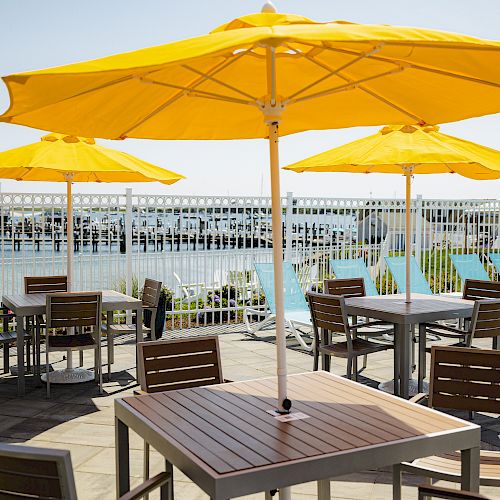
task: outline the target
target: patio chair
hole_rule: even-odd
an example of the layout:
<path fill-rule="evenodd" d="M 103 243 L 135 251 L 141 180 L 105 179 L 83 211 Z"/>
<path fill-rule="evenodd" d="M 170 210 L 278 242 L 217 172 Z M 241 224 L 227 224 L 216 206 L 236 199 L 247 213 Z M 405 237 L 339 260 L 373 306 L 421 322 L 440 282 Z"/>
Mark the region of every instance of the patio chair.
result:
<path fill-rule="evenodd" d="M 383 344 L 364 339 L 358 337 L 362 328 L 370 326 L 371 322 L 350 325 L 348 319 L 344 303 L 344 297 L 312 292 L 308 292 L 307 296 L 311 314 L 315 339 L 314 346 L 314 361 L 313 370 L 319 370 L 319 355 L 324 355 L 322 368 L 329 371 L 330 367 L 329 357 L 339 357 L 347 359 L 347 377 L 351 379 L 354 370 L 354 377 L 356 381 L 358 375 L 357 364 L 357 357 L 394 348 L 393 344 Z M 331 342 L 330 333 L 336 333 L 345 336 L 345 341 Z M 320 339 L 320 328 L 323 334 Z"/>
<path fill-rule="evenodd" d="M 182 304 L 189 304 L 193 302 L 197 302 L 200 298 L 201 299 L 205 300 L 207 296 L 209 287 L 204 282 L 194 283 L 186 283 L 182 281 L 180 277 L 177 273 L 173 272 L 173 275 L 182 296 L 181 301 Z"/>
<path fill-rule="evenodd" d="M 337 278 L 341 279 L 358 278 L 362 278 L 364 282 L 365 295 L 370 296 L 380 295 L 374 283 L 367 268 L 365 262 L 362 258 L 356 259 L 330 259 L 330 265 L 333 272 Z"/>
<path fill-rule="evenodd" d="M 284 291 L 285 313 L 285 323 L 300 344 L 302 348 L 308 351 L 312 351 L 312 346 L 308 345 L 302 337 L 297 327 L 303 326 L 308 327 L 312 326 L 309 308 L 291 262 L 283 262 Z M 251 306 L 244 309 L 244 319 L 246 326 L 248 332 L 254 334 L 275 321 L 276 309 L 274 294 L 274 268 L 272 263 L 254 263 L 258 278 L 266 299 L 266 306 L 259 308 Z M 254 316 L 259 316 L 265 318 L 255 325 L 250 324 L 250 319 Z"/>
<path fill-rule="evenodd" d="M 142 342 L 138 344 L 138 379 L 141 388 L 135 394 L 144 394 L 223 383 L 218 336 L 207 336 L 176 340 L 164 341 Z M 149 479 L 149 444 L 144 441 L 144 480 Z"/>
<path fill-rule="evenodd" d="M 99 385 L 99 392 L 102 393 L 102 366 L 101 343 L 101 322 L 102 296 L 101 292 L 65 292 L 59 293 L 47 294 L 45 350 L 46 354 L 46 373 L 47 397 L 50 397 L 49 352 L 66 351 L 70 356 L 73 350 L 81 351 L 91 349 L 95 351 L 94 363 L 95 379 Z M 64 330 L 61 335 L 57 330 L 54 335 L 50 335 L 50 329 Z"/>
<path fill-rule="evenodd" d="M 68 292 L 68 280 L 66 275 L 57 276 L 24 276 L 24 294 Z M 40 367 L 40 345 L 41 331 L 45 326 L 45 319 L 43 315 L 39 315 L 35 317 L 28 317 L 26 321 L 26 328 L 25 333 L 27 337 L 27 342 L 33 342 L 33 365 L 38 368 Z M 28 360 L 27 367 L 29 371 L 29 347 L 27 344 L 27 358 Z M 82 353 L 80 353 L 80 366 L 83 366 L 83 360 Z M 68 351 L 68 356 L 71 354 Z"/>
<path fill-rule="evenodd" d="M 10 355 L 9 350 L 11 345 L 16 342 L 17 338 L 16 331 L 10 328 L 10 320 L 15 316 L 5 307 L 0 305 L 0 318 L 2 321 L 2 332 L 0 332 L 0 344 L 3 350 L 3 372 L 8 373 L 10 369 Z M 27 348 L 27 355 L 29 359 L 29 348 Z"/>
<path fill-rule="evenodd" d="M 386 255 L 385 260 L 396 283 L 399 293 L 406 293 L 406 256 L 388 257 Z M 410 261 L 411 292 L 414 293 L 432 295 L 433 293 L 414 256 L 411 256 Z"/>
<path fill-rule="evenodd" d="M 444 346 L 433 346 L 431 352 L 432 376 L 428 395 L 420 394 L 412 398 L 412 402 L 421 402 L 428 398 L 428 406 L 433 408 L 500 414 L 500 392 L 498 388 L 500 377 L 500 351 Z M 410 463 L 402 463 L 393 467 L 393 500 L 401 500 L 401 480 L 403 471 L 425 476 L 432 479 L 460 482 L 461 474 L 461 461 L 460 452 L 417 459 Z M 481 451 L 480 462 L 480 485 L 500 486 L 500 451 Z"/>
<path fill-rule="evenodd" d="M 479 258 L 478 254 L 475 253 L 471 254 L 448 254 L 461 280 L 471 279 L 489 281 L 489 276 Z"/>
<path fill-rule="evenodd" d="M 77 496 L 70 452 L 66 450 L 62 450 L 34 447 L 22 445 L 0 444 L 0 490 L 2 498 L 50 500 L 77 500 Z M 156 489 L 172 482 L 172 475 L 168 472 L 161 472 L 153 478 L 145 482 L 117 499 L 120 500 L 137 500 Z"/>
<path fill-rule="evenodd" d="M 469 491 L 452 489 L 433 486 L 426 485 L 418 487 L 418 500 L 428 500 L 434 498 L 449 500 L 492 500 L 491 498 L 477 493 L 473 493 Z"/>
<path fill-rule="evenodd" d="M 156 331 L 155 327 L 156 319 L 162 286 L 162 282 L 147 278 L 146 277 L 142 291 L 142 307 L 143 311 L 150 311 L 151 315 L 150 322 L 150 326 L 146 326 L 143 319 L 142 331 L 145 336 L 156 340 Z M 106 333 L 107 337 L 108 379 L 110 379 L 111 366 L 114 362 L 114 339 L 115 335 L 132 334 L 136 332 L 136 324 L 126 324 L 114 323 L 109 325 L 102 325 L 102 330 Z"/>

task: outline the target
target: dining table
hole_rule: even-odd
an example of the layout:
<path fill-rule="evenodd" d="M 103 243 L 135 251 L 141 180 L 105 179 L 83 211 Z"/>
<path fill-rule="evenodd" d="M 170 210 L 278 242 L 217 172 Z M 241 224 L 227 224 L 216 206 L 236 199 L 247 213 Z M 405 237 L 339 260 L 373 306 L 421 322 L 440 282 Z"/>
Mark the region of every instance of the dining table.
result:
<path fill-rule="evenodd" d="M 130 491 L 130 430 L 137 434 L 164 457 L 166 469 L 178 468 L 213 500 L 223 500 L 261 492 L 270 500 L 272 490 L 313 481 L 317 482 L 318 499 L 323 500 L 331 499 L 331 479 L 346 474 L 390 466 L 422 457 L 460 450 L 462 461 L 462 487 L 467 490 L 479 491 L 479 462 L 480 426 L 343 378 L 325 371 L 288 375 L 288 396 L 292 402 L 292 412 L 287 415 L 276 415 L 277 377 L 181 389 L 115 399 L 116 488 L 118 497 Z M 170 498 L 172 490 L 166 488 L 161 498 Z M 342 490 L 334 495 L 342 497 Z"/>
<path fill-rule="evenodd" d="M 408 399 L 410 395 L 411 365 L 411 349 L 414 327 L 419 324 L 454 319 L 471 318 L 474 306 L 474 301 L 447 295 L 431 295 L 415 293 L 411 295 L 411 302 L 407 303 L 404 294 L 383 295 L 345 298 L 346 313 L 353 316 L 367 317 L 383 321 L 394 325 L 394 363 L 398 365 L 399 380 L 394 380 L 394 394 L 399 395 L 403 398 Z M 419 353 L 419 372 L 425 374 L 425 349 L 420 348 Z M 425 347 L 425 339 L 421 339 L 420 347 Z"/>
<path fill-rule="evenodd" d="M 25 396 L 25 384 L 24 351 L 22 347 L 24 344 L 26 318 L 33 316 L 44 315 L 46 311 L 46 293 L 34 293 L 28 294 L 23 293 L 19 294 L 9 294 L 1 296 L 3 305 L 13 312 L 16 318 L 17 367 L 17 391 L 19 396 Z M 113 290 L 102 290 L 102 311 L 106 313 L 108 325 L 112 323 L 114 310 L 136 311 L 136 338 L 137 342 L 143 341 L 142 324 L 142 301 L 138 299 Z M 40 366 L 39 351 L 39 347 L 37 350 L 37 365 Z M 111 358 L 108 362 L 113 362 Z"/>

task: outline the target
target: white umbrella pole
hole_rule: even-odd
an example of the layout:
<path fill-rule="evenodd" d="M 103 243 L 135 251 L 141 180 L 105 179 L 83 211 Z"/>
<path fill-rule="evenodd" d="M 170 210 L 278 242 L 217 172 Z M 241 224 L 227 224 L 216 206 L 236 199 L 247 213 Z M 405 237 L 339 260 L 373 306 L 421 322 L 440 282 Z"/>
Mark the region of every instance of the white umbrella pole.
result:
<path fill-rule="evenodd" d="M 68 291 L 72 291 L 72 266 L 73 244 L 72 240 L 73 236 L 73 218 L 72 195 L 72 184 L 73 174 L 69 173 L 65 174 L 67 189 L 67 257 L 67 275 Z"/>
<path fill-rule="evenodd" d="M 405 248 L 406 268 L 406 303 L 411 303 L 411 238 L 412 234 L 411 221 L 411 178 L 413 170 L 413 167 L 405 167 L 406 189 L 406 200 L 405 204 L 406 214 Z"/>

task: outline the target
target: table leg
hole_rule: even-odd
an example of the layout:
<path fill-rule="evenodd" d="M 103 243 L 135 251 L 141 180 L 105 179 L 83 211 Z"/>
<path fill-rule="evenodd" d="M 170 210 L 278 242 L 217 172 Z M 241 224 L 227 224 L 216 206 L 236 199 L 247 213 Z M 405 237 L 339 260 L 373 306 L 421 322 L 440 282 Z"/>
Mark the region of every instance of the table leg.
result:
<path fill-rule="evenodd" d="M 318 500 L 330 500 L 331 496 L 331 492 L 330 479 L 325 479 L 327 480 L 321 480 L 317 482 L 317 492 Z"/>
<path fill-rule="evenodd" d="M 403 325 L 398 325 L 398 327 L 400 338 L 400 377 L 401 383 L 400 392 L 400 396 L 405 399 L 409 399 L 409 381 L 411 369 L 411 348 L 412 326 L 407 324 Z"/>
<path fill-rule="evenodd" d="M 16 316 L 17 354 L 17 361 L 18 379 L 17 383 L 18 389 L 18 396 L 25 396 L 25 381 L 24 358 L 24 322 L 25 318 L 22 316 Z"/>
<path fill-rule="evenodd" d="M 114 340 L 113 336 L 110 332 L 110 327 L 114 322 L 114 311 L 108 311 L 106 316 L 107 330 L 107 361 L 108 381 L 112 380 L 111 379 L 111 365 L 114 364 Z"/>
<path fill-rule="evenodd" d="M 130 490 L 130 471 L 129 448 L 129 428 L 121 421 L 115 417 L 115 456 L 116 480 L 117 498 L 123 495 Z"/>
<path fill-rule="evenodd" d="M 400 393 L 400 362 L 401 340 L 401 336 L 397 324 L 393 324 L 394 332 L 394 381 L 393 394 L 399 397 Z"/>
<path fill-rule="evenodd" d="M 283 488 L 279 488 L 279 499 L 282 500 L 291 500 L 291 488 L 289 487 L 281 487 Z"/>
<path fill-rule="evenodd" d="M 480 447 L 476 447 L 468 449 L 461 450 L 461 485 L 463 490 L 474 492 L 479 492 L 480 461 Z"/>
<path fill-rule="evenodd" d="M 164 484 L 160 489 L 160 500 L 174 500 L 173 477 L 173 466 L 167 461 L 165 461 L 165 470 L 170 473 L 171 479 L 168 483 Z"/>
<path fill-rule="evenodd" d="M 136 311 L 136 370 L 138 370 L 138 350 L 137 343 L 143 341 L 142 322 L 143 324 L 143 311 L 142 306 L 139 306 Z M 137 374 L 137 378 L 138 380 L 138 376 Z"/>
<path fill-rule="evenodd" d="M 418 365 L 418 391 L 419 393 L 423 392 L 423 382 L 426 377 L 426 329 L 425 325 L 419 324 L 419 342 Z"/>
<path fill-rule="evenodd" d="M 36 368 L 35 372 L 36 376 L 35 380 L 37 386 L 41 386 L 41 330 L 40 321 L 37 315 L 35 319 L 35 326 L 34 324 L 35 332 L 35 347 L 34 345 L 36 361 L 35 359 Z"/>

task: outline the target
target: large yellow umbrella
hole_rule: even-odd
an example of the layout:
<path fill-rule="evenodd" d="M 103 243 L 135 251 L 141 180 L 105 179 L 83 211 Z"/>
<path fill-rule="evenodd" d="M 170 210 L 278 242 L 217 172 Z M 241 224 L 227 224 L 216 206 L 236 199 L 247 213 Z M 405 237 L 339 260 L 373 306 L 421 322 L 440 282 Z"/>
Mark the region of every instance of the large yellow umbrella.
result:
<path fill-rule="evenodd" d="M 207 35 L 137 51 L 51 69 L 16 74 L 4 78 L 11 96 L 11 106 L 0 118 L 6 122 L 76 134 L 107 138 L 214 139 L 268 138 L 270 150 L 276 316 L 278 397 L 282 407 L 286 407 L 286 366 L 281 221 L 278 151 L 279 126 L 281 135 L 307 130 L 391 123 L 436 123 L 456 120 L 500 111 L 500 43 L 434 30 L 341 22 L 320 23 L 301 16 L 278 13 L 268 1 L 260 13 L 240 17 L 219 27 Z"/>
<path fill-rule="evenodd" d="M 406 242 L 405 246 L 406 266 L 406 302 L 411 302 L 410 263 L 411 249 L 411 220 L 410 216 L 411 190 L 411 178 L 413 174 L 425 174 L 456 173 L 472 179 L 500 179 L 500 152 L 496 150 L 441 133 L 438 126 L 397 125 L 384 127 L 376 134 L 352 142 L 308 158 L 283 168 L 297 172 L 339 172 L 404 174 L 406 178 Z"/>
<path fill-rule="evenodd" d="M 71 287 L 72 277 L 72 247 L 73 227 L 72 204 L 72 182 L 151 182 L 156 181 L 166 184 L 171 184 L 185 177 L 181 175 L 156 166 L 123 152 L 107 148 L 96 144 L 94 139 L 61 134 L 51 133 L 41 138 L 41 141 L 0 153 L 0 178 L 30 181 L 65 182 L 67 186 L 67 266 L 68 286 Z"/>

